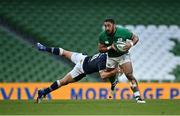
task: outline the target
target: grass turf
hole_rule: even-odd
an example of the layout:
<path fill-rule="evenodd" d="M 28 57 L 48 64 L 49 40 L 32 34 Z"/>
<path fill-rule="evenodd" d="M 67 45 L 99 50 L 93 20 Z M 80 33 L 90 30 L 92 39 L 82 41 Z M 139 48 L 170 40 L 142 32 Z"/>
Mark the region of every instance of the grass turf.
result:
<path fill-rule="evenodd" d="M 82 114 L 83 115 L 90 115 L 94 114 L 99 115 L 104 115 L 104 114 L 108 115 L 123 114 L 123 115 L 127 114 L 132 115 L 132 114 L 141 115 L 139 114 L 145 115 L 149 115 L 154 114 L 159 115 L 163 114 L 168 115 L 176 115 L 180 114 L 180 100 L 146 100 L 147 104 L 138 104 L 131 100 L 62 100 L 44 101 L 39 104 L 35 104 L 34 101 L 10 100 L 3 100 L 5 101 L 0 101 L 0 115 L 6 115 L 4 114 L 15 115 L 20 115 L 18 114 L 26 115 L 26 114 L 30 115 L 34 114 L 38 115 L 51 114 L 56 114 L 60 115 L 60 114 L 64 115 L 66 114 L 70 115 L 74 114 L 78 115 Z"/>

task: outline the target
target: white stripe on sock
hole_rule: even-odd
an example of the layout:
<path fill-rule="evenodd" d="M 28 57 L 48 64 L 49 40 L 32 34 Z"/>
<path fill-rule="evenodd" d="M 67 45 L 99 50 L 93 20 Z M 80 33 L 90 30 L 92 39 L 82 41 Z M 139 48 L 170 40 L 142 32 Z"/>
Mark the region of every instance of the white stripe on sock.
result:
<path fill-rule="evenodd" d="M 134 92 L 134 97 L 140 96 L 140 92 L 139 91 L 135 91 L 137 92 Z"/>
<path fill-rule="evenodd" d="M 51 50 L 52 54 L 54 50 L 54 47 L 52 47 Z"/>
<path fill-rule="evenodd" d="M 60 85 L 60 80 L 55 81 L 57 82 L 58 88 Z"/>
<path fill-rule="evenodd" d="M 65 49 L 59 48 L 59 55 L 62 55 L 64 50 Z"/>

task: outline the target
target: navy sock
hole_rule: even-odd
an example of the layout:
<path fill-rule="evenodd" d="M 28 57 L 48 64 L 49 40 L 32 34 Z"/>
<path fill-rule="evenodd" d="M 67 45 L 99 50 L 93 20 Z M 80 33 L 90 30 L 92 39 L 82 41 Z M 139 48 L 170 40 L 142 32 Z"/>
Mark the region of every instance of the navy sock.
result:
<path fill-rule="evenodd" d="M 46 47 L 46 51 L 52 53 L 56 55 L 59 55 L 60 53 L 60 52 L 59 48 L 50 47 Z"/>
<path fill-rule="evenodd" d="M 46 51 L 49 52 L 53 51 L 52 50 L 52 48 L 50 47 L 46 47 Z"/>
<path fill-rule="evenodd" d="M 59 80 L 56 81 L 49 87 L 53 90 L 55 90 L 59 88 L 59 83 L 58 85 Z"/>
<path fill-rule="evenodd" d="M 48 88 L 45 88 L 43 91 L 44 96 L 45 95 L 51 92 L 51 90 L 48 86 Z"/>
<path fill-rule="evenodd" d="M 45 95 L 59 88 L 60 84 L 59 81 L 55 81 L 50 87 L 46 88 L 43 90 L 45 92 L 43 94 Z"/>

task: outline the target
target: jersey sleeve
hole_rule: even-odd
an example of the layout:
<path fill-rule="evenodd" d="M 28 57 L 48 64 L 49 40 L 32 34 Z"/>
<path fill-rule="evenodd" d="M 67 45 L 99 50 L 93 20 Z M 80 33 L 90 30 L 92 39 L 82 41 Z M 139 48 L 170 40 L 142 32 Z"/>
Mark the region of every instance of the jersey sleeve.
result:
<path fill-rule="evenodd" d="M 100 33 L 99 38 L 99 43 L 105 44 L 104 43 L 106 42 L 104 42 L 103 33 Z"/>
<path fill-rule="evenodd" d="M 131 39 L 132 39 L 132 37 L 133 33 L 127 29 L 124 29 L 124 33 L 126 37 L 126 38 Z"/>

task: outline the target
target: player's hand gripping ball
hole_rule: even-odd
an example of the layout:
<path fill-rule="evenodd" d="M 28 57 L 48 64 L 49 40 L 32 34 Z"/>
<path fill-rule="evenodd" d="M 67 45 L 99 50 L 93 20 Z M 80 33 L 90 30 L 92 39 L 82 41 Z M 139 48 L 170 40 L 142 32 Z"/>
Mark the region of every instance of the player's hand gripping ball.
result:
<path fill-rule="evenodd" d="M 115 41 L 114 46 L 118 52 L 124 52 L 127 51 L 123 48 L 127 45 L 126 44 L 125 42 L 116 42 Z"/>

